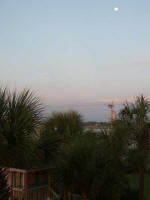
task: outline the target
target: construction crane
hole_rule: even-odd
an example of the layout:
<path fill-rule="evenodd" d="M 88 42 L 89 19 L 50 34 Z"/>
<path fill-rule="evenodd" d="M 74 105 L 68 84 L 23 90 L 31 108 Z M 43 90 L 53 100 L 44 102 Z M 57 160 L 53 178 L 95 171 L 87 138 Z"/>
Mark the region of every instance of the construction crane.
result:
<path fill-rule="evenodd" d="M 114 108 L 114 103 L 113 102 L 110 104 L 108 104 L 109 109 L 110 107 L 111 113 L 111 129 L 113 125 L 112 125 L 114 120 L 116 120 L 116 113 L 113 108 Z"/>

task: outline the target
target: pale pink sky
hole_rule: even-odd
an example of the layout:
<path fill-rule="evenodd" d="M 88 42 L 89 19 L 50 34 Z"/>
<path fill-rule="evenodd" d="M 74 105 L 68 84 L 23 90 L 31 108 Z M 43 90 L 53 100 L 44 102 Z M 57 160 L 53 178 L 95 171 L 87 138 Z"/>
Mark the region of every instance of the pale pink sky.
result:
<path fill-rule="evenodd" d="M 127 99 L 131 99 L 138 95 L 150 96 L 150 19 L 150 1 L 146 0 L 139 1 L 135 0 L 116 1 L 112 0 L 60 0 L 62 1 L 52 0 L 45 1 L 39 0 L 30 0 L 20 1 L 13 0 L 9 1 L 0 1 L 0 84 L 6 86 L 20 90 L 24 88 L 30 88 L 38 94 L 46 107 L 46 111 L 60 110 L 77 109 L 88 120 L 107 120 L 109 115 L 107 105 L 94 105 L 103 102 L 106 104 L 113 101 L 119 103 Z M 114 12 L 114 6 L 119 7 L 119 12 Z M 119 106 L 115 109 L 119 110 Z"/>

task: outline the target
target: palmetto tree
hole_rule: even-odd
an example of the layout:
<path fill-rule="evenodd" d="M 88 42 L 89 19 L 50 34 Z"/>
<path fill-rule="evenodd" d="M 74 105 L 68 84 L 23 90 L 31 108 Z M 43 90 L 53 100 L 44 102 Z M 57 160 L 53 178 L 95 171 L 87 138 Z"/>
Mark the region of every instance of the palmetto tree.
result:
<path fill-rule="evenodd" d="M 62 146 L 67 143 L 68 144 L 71 142 L 72 138 L 76 137 L 81 134 L 82 130 L 82 122 L 81 117 L 77 112 L 73 111 L 68 111 L 70 112 L 65 112 L 53 113 L 52 116 L 47 118 L 42 125 L 38 142 L 38 150 L 40 153 L 42 160 L 48 165 L 52 163 L 52 161 L 56 160 L 56 158 L 61 150 Z"/>
<path fill-rule="evenodd" d="M 5 136 L 4 129 L 6 122 L 6 120 L 8 112 L 8 96 L 7 89 L 0 89 L 0 150 L 1 154 L 0 159 L 0 164 L 3 165 L 4 163 L 4 161 L 2 155 L 4 155 L 5 152 L 3 146 L 4 148 L 5 140 Z"/>
<path fill-rule="evenodd" d="M 78 112 L 74 111 L 69 111 L 67 112 L 63 112 L 53 113 L 52 116 L 47 119 L 44 124 L 44 132 L 50 132 L 58 135 L 63 139 L 61 140 L 67 141 L 71 139 L 73 137 L 75 137 L 81 134 L 82 134 L 83 129 L 82 126 L 82 120 L 81 116 Z"/>
<path fill-rule="evenodd" d="M 47 166 L 50 166 L 54 164 L 51 164 L 55 162 L 58 155 L 59 154 L 62 142 L 62 140 L 59 136 L 52 133 L 51 132 L 51 131 L 44 132 L 42 131 L 40 136 L 37 142 L 37 150 L 39 153 L 39 158 L 43 163 L 44 164 Z"/>
<path fill-rule="evenodd" d="M 122 129 L 123 133 L 128 134 L 129 149 L 129 161 L 130 165 L 134 165 L 134 168 L 138 168 L 140 174 L 139 191 L 139 200 L 143 200 L 144 198 L 144 173 L 148 160 L 147 152 L 150 132 L 149 125 L 150 119 L 149 121 L 150 106 L 149 102 L 143 96 L 137 97 L 135 103 L 127 103 L 125 104 L 123 109 L 120 111 L 119 118 L 118 122 L 120 127 L 120 132 Z"/>
<path fill-rule="evenodd" d="M 33 95 L 33 93 L 28 90 L 24 90 L 20 93 L 15 92 L 11 93 L 6 90 L 1 89 L 0 96 L 0 111 L 1 109 L 0 118 L 0 135 L 1 141 L 0 139 L 1 155 L 1 161 L 6 162 L 2 164 L 6 166 L 17 167 L 28 167 L 32 164 L 31 159 L 33 155 L 33 140 L 36 135 L 36 129 L 40 122 L 41 116 L 41 105 L 38 98 Z"/>

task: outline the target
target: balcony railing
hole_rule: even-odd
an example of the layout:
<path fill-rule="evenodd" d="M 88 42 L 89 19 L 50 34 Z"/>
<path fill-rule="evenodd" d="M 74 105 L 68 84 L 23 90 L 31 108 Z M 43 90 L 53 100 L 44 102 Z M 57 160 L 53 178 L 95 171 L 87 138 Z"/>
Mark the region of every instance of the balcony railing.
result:
<path fill-rule="evenodd" d="M 15 189 L 12 189 L 11 193 L 11 197 L 10 200 L 49 200 L 47 199 L 52 200 L 59 200 L 59 195 L 56 194 L 52 189 L 48 189 L 48 187 L 43 188 L 35 189 L 27 191 L 22 190 L 22 191 L 18 189 L 19 190 Z"/>

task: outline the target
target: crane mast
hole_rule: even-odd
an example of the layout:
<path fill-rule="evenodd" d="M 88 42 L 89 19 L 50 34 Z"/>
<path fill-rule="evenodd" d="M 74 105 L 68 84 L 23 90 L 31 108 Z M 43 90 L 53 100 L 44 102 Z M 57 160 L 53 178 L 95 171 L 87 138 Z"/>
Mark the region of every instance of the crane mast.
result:
<path fill-rule="evenodd" d="M 116 113 L 113 108 L 114 108 L 114 104 L 112 103 L 110 104 L 108 104 L 109 109 L 110 107 L 111 115 L 111 129 L 113 126 L 113 121 L 116 120 Z"/>

